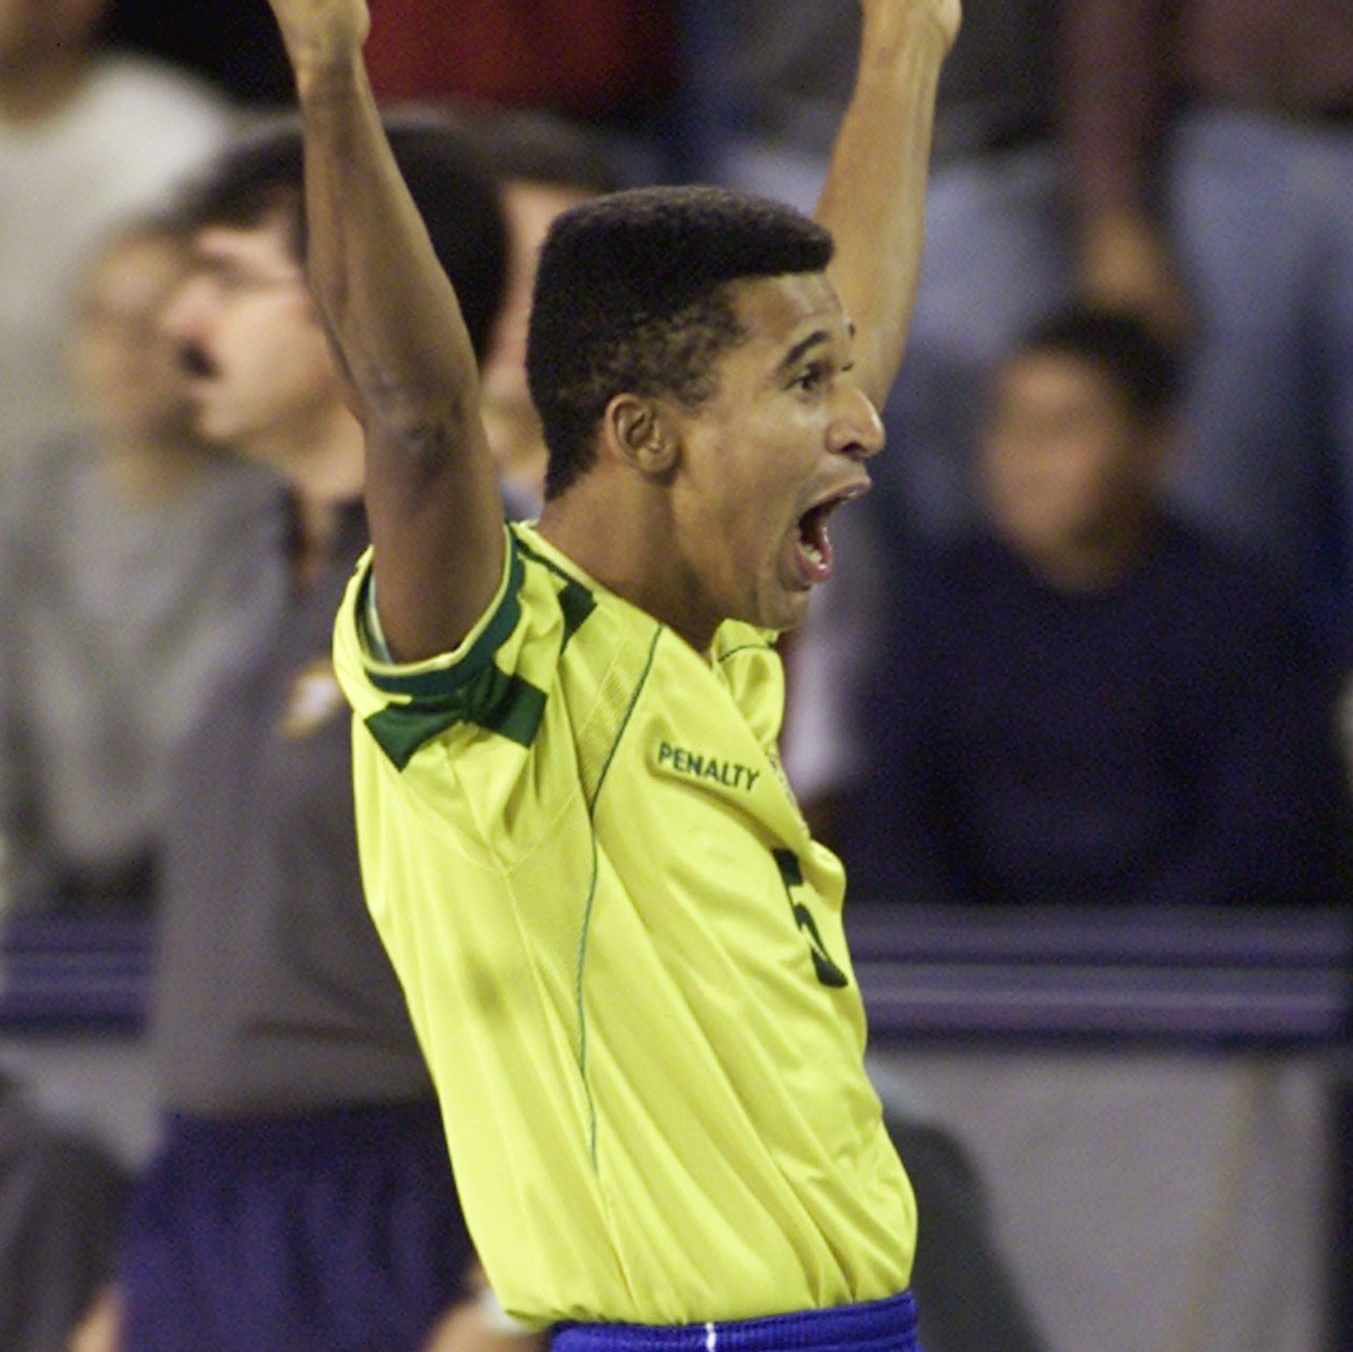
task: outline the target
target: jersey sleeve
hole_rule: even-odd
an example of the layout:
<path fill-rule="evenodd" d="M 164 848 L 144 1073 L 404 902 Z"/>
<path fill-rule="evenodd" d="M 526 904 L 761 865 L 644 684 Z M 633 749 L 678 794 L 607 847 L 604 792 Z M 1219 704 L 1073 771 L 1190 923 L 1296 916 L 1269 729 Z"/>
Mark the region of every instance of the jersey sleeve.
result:
<path fill-rule="evenodd" d="M 508 529 L 504 571 L 492 603 L 458 648 L 411 665 L 391 662 L 374 618 L 372 552 L 367 549 L 350 580 L 336 623 L 334 645 L 335 669 L 348 702 L 386 755 L 398 768 L 403 768 L 422 745 L 459 724 L 491 730 L 528 745 L 540 718 L 544 697 L 540 687 L 516 672 L 525 636 L 522 621 L 523 562 L 514 534 Z"/>

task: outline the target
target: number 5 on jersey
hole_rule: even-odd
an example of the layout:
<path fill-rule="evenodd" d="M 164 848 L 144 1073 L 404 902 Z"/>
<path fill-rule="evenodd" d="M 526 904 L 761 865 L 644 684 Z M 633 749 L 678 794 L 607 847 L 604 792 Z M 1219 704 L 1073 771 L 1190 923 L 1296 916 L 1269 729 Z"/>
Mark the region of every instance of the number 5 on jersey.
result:
<path fill-rule="evenodd" d="M 804 879 L 797 855 L 787 850 L 777 849 L 772 851 L 781 875 L 794 918 L 799 929 L 807 938 L 817 978 L 823 985 L 834 988 L 841 988 L 849 985 L 847 976 L 828 954 L 813 916 L 807 907 L 794 899 L 793 889 L 803 885 Z"/>

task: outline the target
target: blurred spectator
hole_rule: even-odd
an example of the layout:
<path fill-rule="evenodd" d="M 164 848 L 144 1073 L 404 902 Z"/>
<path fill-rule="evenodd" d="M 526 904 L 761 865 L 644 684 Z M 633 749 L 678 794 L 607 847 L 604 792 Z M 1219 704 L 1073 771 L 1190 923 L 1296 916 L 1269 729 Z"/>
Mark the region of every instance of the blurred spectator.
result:
<path fill-rule="evenodd" d="M 620 187 L 622 182 L 609 156 L 606 141 L 586 125 L 536 111 L 489 112 L 473 124 L 500 185 L 509 230 L 510 250 L 507 289 L 481 370 L 481 403 L 485 425 L 498 463 L 509 512 L 526 516 L 536 516 L 542 497 L 547 454 L 540 422 L 527 387 L 525 365 L 527 328 L 539 250 L 549 226 L 559 213 L 589 198 Z"/>
<path fill-rule="evenodd" d="M 861 16 L 857 5 L 823 5 L 814 0 L 746 0 L 740 5 L 719 10 L 696 3 L 705 58 L 697 77 L 712 105 L 707 124 L 719 141 L 712 161 L 719 180 L 787 202 L 807 212 L 814 208 L 826 171 L 828 157 L 854 82 L 853 58 L 861 33 Z M 946 61 L 955 60 L 969 20 L 965 11 L 964 27 Z"/>
<path fill-rule="evenodd" d="M 1184 407 L 1187 438 L 1174 475 L 1177 500 L 1193 514 L 1286 570 L 1348 643 L 1353 642 L 1353 7 L 1344 0 L 1187 0 L 1167 7 L 1154 0 L 1077 0 L 1068 7 L 1068 137 L 1078 209 L 1080 265 L 1089 292 L 1112 303 L 1131 305 L 1169 329 L 1191 328 L 1198 348 Z"/>
<path fill-rule="evenodd" d="M 1340 669 L 1279 579 L 1178 520 L 1162 505 L 1159 483 L 1168 458 L 1176 362 L 1141 323 L 1113 312 L 1075 309 L 1036 326 L 1000 370 L 981 458 L 988 525 L 965 540 L 921 552 L 899 592 L 889 662 L 862 720 L 871 744 L 871 772 L 842 819 L 844 852 L 860 897 L 967 903 L 1180 903 L 1266 906 L 1334 902 L 1346 898 L 1347 797 L 1333 728 Z"/>
<path fill-rule="evenodd" d="M 51 432 L 70 427 L 74 411 L 60 351 L 75 273 L 101 233 L 126 215 L 156 208 L 176 182 L 225 141 L 229 117 L 222 99 L 181 71 L 141 58 L 110 54 L 100 47 L 97 34 L 110 0 L 0 0 L 0 313 L 0 494 L 13 464 Z"/>
<path fill-rule="evenodd" d="M 357 860 L 351 784 L 351 727 L 330 661 L 333 613 L 367 534 L 361 500 L 363 437 L 305 283 L 301 137 L 290 126 L 239 146 L 200 187 L 187 212 L 194 229 L 194 268 L 161 317 L 190 374 L 199 430 L 278 472 L 279 525 L 256 562 L 271 604 L 228 660 L 218 665 L 175 759 L 150 1036 L 165 1108 L 163 1139 L 132 1200 L 113 1289 L 85 1324 L 130 1352 L 201 1347 L 217 1352 L 335 1352 L 339 1349 L 421 1350 L 453 1305 L 478 1311 L 473 1263 L 431 1082 L 398 984 L 367 911 Z M 508 244 L 495 184 L 464 138 L 425 120 L 392 133 L 396 151 L 481 350 L 501 296 Z"/>
<path fill-rule="evenodd" d="M 688 55 L 683 45 L 686 0 L 542 0 L 526 6 L 493 0 L 380 0 L 365 54 L 374 89 L 385 106 L 423 104 L 549 113 L 603 132 L 623 155 L 629 176 L 645 180 L 674 171 L 688 158 L 682 140 L 698 113 L 685 100 Z M 289 106 L 293 96 L 291 72 L 266 0 L 200 0 L 187 10 L 179 0 L 111 0 L 112 11 L 106 34 L 112 45 L 174 60 L 215 82 L 239 102 L 255 105 Z"/>
<path fill-rule="evenodd" d="M 0 583 L 6 597 L 8 640 L 0 657 L 0 835 L 5 839 L 16 906 L 85 915 L 150 910 L 171 746 L 192 719 L 204 677 L 243 634 L 264 505 L 272 499 L 271 475 L 204 444 L 192 430 L 188 388 L 171 343 L 155 331 L 159 309 L 188 267 L 187 241 L 166 221 L 130 224 L 99 244 L 79 283 L 68 343 L 81 429 L 46 443 L 17 467 L 0 515 Z"/>
<path fill-rule="evenodd" d="M 65 1352 L 82 1310 L 109 1274 L 128 1183 L 123 1168 L 102 1147 L 49 1121 L 26 1099 L 17 1083 L 0 1071 L 0 1275 L 0 1346 L 7 1352 Z"/>

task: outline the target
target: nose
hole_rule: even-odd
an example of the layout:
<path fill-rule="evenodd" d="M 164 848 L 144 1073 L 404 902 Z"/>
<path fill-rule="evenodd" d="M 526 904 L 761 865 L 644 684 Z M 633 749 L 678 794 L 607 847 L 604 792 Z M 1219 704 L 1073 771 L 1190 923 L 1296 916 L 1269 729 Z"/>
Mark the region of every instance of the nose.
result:
<path fill-rule="evenodd" d="M 156 325 L 162 335 L 178 344 L 200 339 L 210 317 L 210 288 L 201 274 L 186 277 L 170 295 L 159 312 Z"/>
<path fill-rule="evenodd" d="M 831 449 L 834 453 L 860 460 L 871 458 L 883 449 L 886 435 L 878 410 L 865 392 L 852 381 L 847 380 L 840 383 L 840 406 L 831 424 Z"/>

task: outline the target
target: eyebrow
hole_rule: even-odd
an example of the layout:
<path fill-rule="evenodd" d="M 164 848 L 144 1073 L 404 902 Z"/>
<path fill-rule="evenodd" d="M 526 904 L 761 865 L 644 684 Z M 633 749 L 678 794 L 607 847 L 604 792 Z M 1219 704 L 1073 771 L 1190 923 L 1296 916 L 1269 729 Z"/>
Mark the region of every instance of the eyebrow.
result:
<path fill-rule="evenodd" d="M 191 271 L 222 281 L 267 287 L 289 285 L 298 280 L 304 283 L 304 273 L 300 271 L 283 274 L 274 270 L 270 264 L 260 264 L 251 259 L 212 252 L 197 252 L 192 260 Z"/>
<path fill-rule="evenodd" d="M 785 355 L 779 365 L 781 371 L 790 369 L 813 348 L 830 341 L 831 335 L 825 328 L 814 331 L 794 345 Z M 847 323 L 848 336 L 853 340 L 856 334 L 856 327 L 853 321 Z"/>
<path fill-rule="evenodd" d="M 779 369 L 783 371 L 792 368 L 812 349 L 829 341 L 830 335 L 826 329 L 815 331 L 791 347 L 779 364 Z"/>

